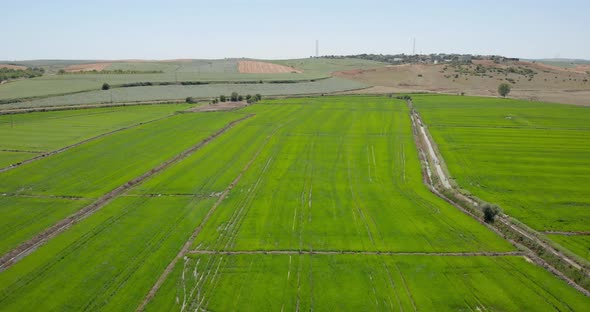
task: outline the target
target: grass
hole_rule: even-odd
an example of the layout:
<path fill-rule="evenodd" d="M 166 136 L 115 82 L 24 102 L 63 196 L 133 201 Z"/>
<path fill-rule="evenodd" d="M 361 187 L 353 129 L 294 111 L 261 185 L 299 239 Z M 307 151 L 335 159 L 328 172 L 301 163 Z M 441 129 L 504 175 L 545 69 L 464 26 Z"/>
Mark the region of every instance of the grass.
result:
<path fill-rule="evenodd" d="M 246 250 L 359 250 L 448 252 L 453 251 L 514 251 L 506 241 L 427 191 L 423 184 L 405 102 L 382 97 L 323 97 L 265 101 L 236 112 L 179 115 L 100 140 L 102 148 L 74 149 L 46 159 L 48 163 L 29 172 L 16 169 L 29 187 L 20 188 L 22 192 L 69 192 L 88 196 L 126 181 L 117 175 L 134 176 L 136 166 L 150 167 L 153 159 L 180 152 L 180 145 L 200 140 L 203 133 L 246 114 L 255 114 L 183 160 L 151 178 L 51 240 L 0 275 L 0 310 L 80 310 L 130 311 L 135 309 L 220 196 L 242 172 L 240 179 L 197 236 L 197 249 Z M 486 308 L 491 310 L 556 309 L 583 310 L 589 300 L 544 270 L 524 261 L 521 257 L 399 256 L 357 254 L 353 255 L 260 255 L 189 255 L 181 260 L 148 306 L 148 310 L 179 310 L 183 303 L 193 311 L 200 303 L 209 310 L 306 310 L 413 310 L 448 310 Z M 66 171 L 93 183 L 88 188 L 58 174 Z M 113 154 L 98 151 L 116 151 L 134 165 L 126 168 Z M 35 183 L 29 176 L 42 169 L 46 178 Z M 0 175 L 0 188 L 16 184 Z M 85 158 L 92 166 L 76 160 Z"/>
<path fill-rule="evenodd" d="M 0 196 L 0 234 L 0 254 L 4 254 L 21 243 L 29 239 L 36 234 L 56 223 L 91 202 L 88 200 L 76 200 L 56 198 L 36 198 L 5 196 Z"/>
<path fill-rule="evenodd" d="M 0 168 L 13 163 L 34 157 L 39 153 L 52 151 L 84 140 L 101 134 L 135 124 L 152 120 L 172 114 L 176 111 L 187 109 L 191 105 L 179 104 L 171 104 L 169 105 L 153 105 L 142 107 L 123 107 L 90 109 L 78 111 L 62 111 L 7 115 L 0 115 L 0 149 L 6 152 L 0 152 Z"/>
<path fill-rule="evenodd" d="M 302 70 L 306 73 L 329 73 L 337 71 L 360 69 L 369 69 L 383 67 L 390 64 L 367 60 L 347 58 L 341 59 L 315 58 L 309 58 L 307 59 L 275 60 L 271 61 L 271 62 L 296 68 Z"/>
<path fill-rule="evenodd" d="M 292 106 L 297 110 L 279 119 L 285 124 L 271 138 L 242 180 L 208 223 L 194 245 L 204 249 L 252 250 L 269 249 L 306 250 L 346 250 L 417 251 L 447 251 L 512 250 L 507 243 L 453 207 L 441 201 L 428 191 L 422 182 L 419 162 L 413 140 L 407 107 L 403 101 L 381 98 L 329 98 L 324 99 L 297 99 L 280 101 L 280 106 Z M 215 229 L 234 228 L 229 234 Z M 264 113 L 258 108 L 257 114 Z"/>
<path fill-rule="evenodd" d="M 113 103 L 122 102 L 169 100 L 186 99 L 186 97 L 207 98 L 217 97 L 222 94 L 228 95 L 235 91 L 241 94 L 261 94 L 266 96 L 328 93 L 365 88 L 364 84 L 337 78 L 332 78 L 309 82 L 290 83 L 238 84 L 180 85 L 118 88 L 107 91 L 100 90 L 60 96 L 38 99 L 27 102 L 6 104 L 0 105 L 1 108 L 37 107 L 85 104 L 110 103 L 112 94 Z"/>
<path fill-rule="evenodd" d="M 550 239 L 554 241 L 578 255 L 589 261 L 590 261 L 590 236 L 586 235 L 573 236 L 555 235 L 547 235 Z"/>
<path fill-rule="evenodd" d="M 6 167 L 15 164 L 24 160 L 32 158 L 38 155 L 38 153 L 21 152 L 11 151 L 0 151 L 0 168 Z"/>
<path fill-rule="evenodd" d="M 51 156 L 0 174 L 0 194 L 8 195 L 0 198 L 3 202 L 1 218 L 7 227 L 14 222 L 18 227 L 10 226 L 11 231 L 0 245 L 0 250 L 5 251 L 9 250 L 53 224 L 85 206 L 95 199 L 152 169 L 186 149 L 200 142 L 229 122 L 243 116 L 236 113 L 194 113 L 179 115 L 118 133 L 74 148 L 66 152 Z M 84 201 L 43 200 L 10 196 L 15 194 L 20 196 L 65 197 L 85 198 Z"/>
<path fill-rule="evenodd" d="M 25 306 L 31 310 L 110 310 L 127 311 L 134 310 L 139 302 L 151 287 L 160 273 L 176 254 L 212 203 L 213 198 L 199 199 L 191 197 L 148 198 L 144 197 L 124 197 L 118 199 L 93 215 L 47 243 L 33 254 L 0 275 L 0 306 L 7 311 L 20 309 Z"/>
<path fill-rule="evenodd" d="M 590 193 L 587 187 L 590 183 L 590 147 L 587 143 L 590 138 L 590 110 L 582 107 L 499 99 L 445 96 L 414 96 L 414 102 L 438 145 L 452 175 L 458 184 L 486 201 L 497 203 L 509 214 L 538 230 L 584 231 L 589 229 L 590 217 L 587 213 L 587 208 L 590 204 Z"/>
<path fill-rule="evenodd" d="M 353 59 L 301 59 L 297 60 L 269 61 L 275 63 L 292 66 L 305 71 L 301 73 L 253 74 L 239 73 L 237 69 L 238 60 L 192 60 L 163 62 L 159 61 L 143 62 L 118 62 L 108 66 L 106 70 L 160 71 L 163 73 L 143 74 L 94 74 L 90 73 L 82 74 L 60 75 L 51 74 L 36 78 L 12 82 L 0 86 L 0 100 L 63 95 L 69 93 L 87 91 L 98 91 L 104 82 L 113 86 L 132 83 L 145 82 L 174 82 L 178 81 L 205 82 L 219 82 L 230 81 L 234 82 L 261 81 L 297 81 L 316 80 L 330 77 L 332 71 L 362 68 L 374 68 L 383 66 L 387 64 L 377 62 Z M 316 88 L 314 93 L 330 92 L 330 86 L 323 86 L 326 91 Z M 49 64 L 48 71 L 55 71 L 55 64 Z M 263 86 L 260 91 L 254 90 L 253 94 L 266 92 Z M 261 87 L 255 85 L 249 88 Z M 293 94 L 291 91 L 285 94 Z M 286 87 L 283 85 L 278 88 Z"/>
<path fill-rule="evenodd" d="M 471 257 L 332 255 L 241 255 L 219 256 L 192 255 L 177 266 L 171 278 L 167 280 L 160 292 L 148 306 L 146 311 L 163 311 L 178 310 L 185 303 L 185 309 L 193 310 L 199 307 L 215 311 L 268 311 L 293 310 L 297 307 L 301 310 L 336 311 L 402 311 L 412 310 L 435 311 L 460 311 L 464 310 L 505 311 L 532 310 L 536 311 L 563 310 L 583 311 L 588 303 L 588 298 L 570 288 L 567 284 L 552 277 L 550 273 L 527 262 L 522 257 Z"/>
<path fill-rule="evenodd" d="M 199 142 L 229 122 L 243 116 L 238 113 L 195 113 L 179 115 L 114 134 L 104 138 L 90 142 L 72 149 L 71 152 L 61 153 L 0 174 L 0 192 L 33 195 L 45 195 L 97 197 L 137 177 Z"/>

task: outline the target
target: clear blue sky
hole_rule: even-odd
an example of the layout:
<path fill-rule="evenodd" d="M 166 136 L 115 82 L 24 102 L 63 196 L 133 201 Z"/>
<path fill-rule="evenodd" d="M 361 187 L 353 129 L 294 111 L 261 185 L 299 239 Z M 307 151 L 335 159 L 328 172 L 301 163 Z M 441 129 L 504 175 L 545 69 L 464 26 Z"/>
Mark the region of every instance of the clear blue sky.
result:
<path fill-rule="evenodd" d="M 57 0 L 53 1 L 0 0 L 0 10 L 3 22 L 0 32 L 0 60 L 47 59 L 120 59 L 135 58 L 154 59 L 247 57 L 272 59 L 306 57 L 314 54 L 315 40 L 320 39 L 320 54 L 394 53 L 410 53 L 412 49 L 412 38 L 416 37 L 416 51 L 425 53 L 448 52 L 482 54 L 496 54 L 526 58 L 549 58 L 553 57 L 590 59 L 590 0 L 548 1 L 544 0 L 448 1 L 399 1 L 395 0 L 331 1 L 210 0 L 126 1 L 122 0 L 76 1 Z"/>

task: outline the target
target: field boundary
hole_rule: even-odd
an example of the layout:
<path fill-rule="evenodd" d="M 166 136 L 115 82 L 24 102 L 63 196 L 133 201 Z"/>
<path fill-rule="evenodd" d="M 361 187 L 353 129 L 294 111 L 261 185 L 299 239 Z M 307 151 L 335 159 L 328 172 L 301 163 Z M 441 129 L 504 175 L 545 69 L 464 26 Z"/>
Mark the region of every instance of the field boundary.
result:
<path fill-rule="evenodd" d="M 236 177 L 221 194 L 217 200 L 208 211 L 204 218 L 190 236 L 174 259 L 170 262 L 153 286 L 142 301 L 136 310 L 137 312 L 144 311 L 148 303 L 152 300 L 175 267 L 179 260 L 186 256 L 191 251 L 190 249 L 195 240 L 202 230 L 206 223 L 232 189 L 235 187 L 242 177 L 258 157 L 272 136 L 282 127 L 291 121 L 291 119 L 278 126 L 266 137 L 264 142 Z"/>
<path fill-rule="evenodd" d="M 49 240 L 84 219 L 90 216 L 108 203 L 134 186 L 144 181 L 150 177 L 166 169 L 173 164 L 182 160 L 201 148 L 239 123 L 255 116 L 255 114 L 250 114 L 232 121 L 202 141 L 178 154 L 172 158 L 138 177 L 118 187 L 101 197 L 91 204 L 77 211 L 77 212 L 62 220 L 7 253 L 0 258 L 0 272 L 10 267 L 35 250 Z"/>
<path fill-rule="evenodd" d="M 433 193 L 483 224 L 520 249 L 526 251 L 527 255 L 533 262 L 549 271 L 585 295 L 590 297 L 589 285 L 590 281 L 587 270 L 582 264 L 569 257 L 537 237 L 532 229 L 523 227 L 519 223 L 511 222 L 512 218 L 504 214 L 499 215 L 494 219 L 500 222 L 484 223 L 480 205 L 486 202 L 474 196 L 466 196 L 458 186 L 449 182 L 448 171 L 443 159 L 419 114 L 414 108 L 410 98 L 406 103 L 410 109 L 410 117 L 412 124 L 413 132 L 417 147 L 423 167 L 423 181 Z M 436 170 L 431 170 L 432 165 L 436 165 Z M 429 150 L 424 151 L 425 145 Z"/>
<path fill-rule="evenodd" d="M 326 250 L 270 250 L 232 251 L 210 250 L 189 250 L 187 254 L 204 255 L 373 255 L 396 256 L 443 256 L 466 257 L 484 256 L 489 257 L 516 256 L 526 256 L 526 253 L 521 251 L 499 252 L 404 252 L 382 251 L 348 251 Z"/>
<path fill-rule="evenodd" d="M 213 80 L 166 81 L 156 82 L 150 81 L 137 82 L 118 84 L 111 84 L 110 89 L 142 87 L 159 86 L 168 86 L 179 85 L 183 86 L 204 85 L 213 85 L 224 84 L 229 85 L 252 84 L 293 84 L 314 82 L 334 78 L 332 75 L 314 78 L 296 79 L 269 79 L 265 78 L 252 80 Z M 101 90 L 101 88 L 95 88 L 91 89 L 88 89 L 70 92 L 55 94 L 42 95 L 30 97 L 26 97 L 5 99 L 0 99 L 0 106 L 11 104 L 24 103 L 36 100 L 45 99 L 56 97 L 72 95 Z"/>
<path fill-rule="evenodd" d="M 39 155 L 32 158 L 15 163 L 6 167 L 0 168 L 0 173 L 8 171 L 29 163 L 51 156 L 57 154 L 61 153 L 76 147 L 92 141 L 123 131 L 138 127 L 147 124 L 165 119 L 174 116 L 174 113 L 162 117 L 134 124 L 117 129 L 107 132 L 98 135 L 78 142 L 58 149 L 53 151 L 47 152 L 43 152 Z"/>

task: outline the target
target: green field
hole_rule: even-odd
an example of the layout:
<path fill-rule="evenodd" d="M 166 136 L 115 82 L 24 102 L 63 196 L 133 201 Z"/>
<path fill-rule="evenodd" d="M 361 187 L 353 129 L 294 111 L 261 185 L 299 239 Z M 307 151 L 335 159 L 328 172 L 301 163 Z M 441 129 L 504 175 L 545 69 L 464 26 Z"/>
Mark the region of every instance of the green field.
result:
<path fill-rule="evenodd" d="M 259 94 L 267 96 L 280 95 L 317 94 L 366 88 L 366 85 L 356 82 L 338 78 L 330 78 L 311 82 L 285 83 L 223 84 L 193 85 L 177 85 L 117 88 L 106 91 L 100 90 L 38 99 L 22 103 L 16 103 L 0 105 L 0 109 L 7 109 L 23 107 L 36 107 L 89 104 L 111 103 L 111 97 L 113 102 L 157 101 L 168 100 L 183 100 L 187 97 L 206 98 L 213 98 L 223 94 L 229 96 L 233 91 L 243 95 L 250 94 Z"/>
<path fill-rule="evenodd" d="M 192 106 L 184 104 L 171 104 L 169 105 L 154 105 L 139 107 L 102 108 L 96 109 L 62 111 L 38 113 L 7 115 L 0 115 L 0 168 L 35 156 L 41 153 L 49 152 L 84 140 L 107 132 L 168 116 L 177 111 L 184 110 Z"/>
<path fill-rule="evenodd" d="M 239 60 L 228 59 L 224 60 L 201 60 L 165 61 L 115 62 L 104 70 L 116 70 L 139 71 L 135 74 L 100 74 L 92 73 L 55 75 L 57 71 L 66 67 L 68 61 L 57 63 L 50 61 L 41 61 L 33 63 L 23 62 L 26 66 L 43 66 L 49 74 L 40 77 L 12 82 L 0 85 L 0 100 L 61 95 L 68 93 L 99 90 L 104 82 L 114 86 L 131 83 L 146 82 L 158 83 L 167 82 L 223 82 L 296 81 L 305 81 L 329 78 L 331 72 L 340 70 L 373 68 L 386 65 L 383 63 L 353 59 L 309 59 L 277 61 L 273 60 L 268 62 L 293 66 L 304 71 L 300 73 L 271 73 L 261 74 L 239 73 L 237 68 Z M 330 92 L 329 87 L 324 91 L 320 88 L 315 88 L 316 92 L 307 92 L 306 87 L 293 86 L 294 89 L 301 88 L 298 92 L 288 91 L 280 94 L 314 93 Z M 73 64 L 86 63 L 93 63 L 97 61 L 69 61 Z M 141 71 L 161 71 L 161 73 L 141 73 Z M 265 93 L 261 90 L 252 93 Z M 347 90 L 345 87 L 336 91 Z M 171 97 L 175 99 L 182 97 Z"/>
<path fill-rule="evenodd" d="M 505 212 L 539 231 L 590 231 L 590 218 L 588 211 L 590 204 L 590 134 L 590 109 L 583 107 L 521 101 L 516 100 L 447 96 L 414 96 L 414 103 L 421 114 L 439 148 L 452 176 L 458 185 L 487 201 L 499 204 Z"/>
<path fill-rule="evenodd" d="M 548 235 L 548 237 L 556 242 L 562 246 L 570 250 L 576 254 L 584 258 L 590 262 L 590 235 L 569 236 L 561 235 Z"/>
<path fill-rule="evenodd" d="M 145 311 L 175 311 L 186 305 L 185 310 L 203 308 L 214 311 L 258 311 L 262 309 L 270 311 L 318 310 L 323 311 L 548 311 L 584 311 L 589 301 L 583 295 L 570 291 L 564 283 L 555 279 L 550 274 L 518 257 L 467 257 L 344 255 L 269 255 L 191 256 L 178 266 L 173 274 Z"/>
<path fill-rule="evenodd" d="M 152 311 L 175 310 L 322 310 L 438 310 L 562 310 L 583 311 L 590 303 L 589 299 L 543 269 L 524 260 L 509 243 L 495 233 L 429 192 L 422 182 L 420 164 L 411 129 L 408 106 L 402 101 L 383 97 L 322 97 L 265 101 L 234 112 L 181 114 L 105 137 L 59 154 L 0 174 L 0 192 L 21 195 L 0 197 L 10 207 L 0 210 L 3 225 L 12 227 L 0 233 L 0 239 L 16 242 L 46 225 L 60 218 L 45 201 L 56 195 L 94 198 L 156 166 L 245 114 L 254 114 L 181 161 L 145 181 L 55 237 L 0 274 L 0 310 L 79 310 L 134 311 L 195 230 L 200 227 L 188 256 L 182 257 L 146 309 Z M 20 216 L 36 208 L 47 211 L 20 221 Z M 79 201 L 59 198 L 71 212 Z M 228 256 L 217 251 L 235 252 Z"/>

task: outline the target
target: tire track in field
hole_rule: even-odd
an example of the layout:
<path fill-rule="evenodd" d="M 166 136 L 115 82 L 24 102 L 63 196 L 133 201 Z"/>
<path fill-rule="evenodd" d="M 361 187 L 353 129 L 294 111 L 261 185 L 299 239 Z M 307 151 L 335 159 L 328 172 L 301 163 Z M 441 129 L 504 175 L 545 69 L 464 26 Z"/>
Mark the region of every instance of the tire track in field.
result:
<path fill-rule="evenodd" d="M 228 220 L 221 233 L 211 245 L 216 250 L 226 250 L 234 246 L 238 232 L 260 188 L 261 182 L 274 158 L 276 158 L 276 151 L 268 157 L 266 163 L 253 186 L 249 188 L 247 196 L 239 203 L 240 208 L 234 211 Z M 197 306 L 195 310 L 204 309 L 209 303 L 210 297 L 206 296 L 215 289 L 218 280 L 216 279 L 223 257 L 222 254 L 219 258 L 213 257 L 209 257 L 206 265 L 207 271 L 203 278 L 199 280 L 195 288 L 199 290 L 197 298 Z M 266 138 L 264 142 L 257 152 L 258 155 L 262 152 L 270 140 L 278 130 L 295 119 L 291 119 L 275 128 Z M 217 262 L 218 267 L 212 275 L 211 272 Z M 194 302 L 188 307 L 192 309 L 194 306 Z M 192 296 L 188 298 L 192 300 Z"/>
<path fill-rule="evenodd" d="M 235 120 L 229 123 L 224 127 L 197 144 L 189 148 L 158 166 L 138 177 L 116 188 L 110 192 L 104 195 L 91 204 L 85 207 L 35 236 L 17 247 L 0 258 L 0 272 L 8 268 L 55 236 L 71 227 L 73 225 L 88 217 L 119 196 L 124 193 L 132 187 L 144 181 L 154 175 L 166 169 L 173 164 L 179 162 L 204 146 L 239 123 L 254 116 L 254 113 Z"/>
<path fill-rule="evenodd" d="M 78 142 L 49 152 L 31 152 L 34 153 L 41 153 L 41 154 L 32 158 L 11 165 L 6 167 L 0 168 L 0 173 L 8 171 L 17 168 L 21 166 L 53 155 L 61 153 L 86 143 L 91 142 L 110 135 L 127 130 L 141 126 L 147 124 L 155 122 L 174 116 L 174 113 L 166 116 L 155 119 L 142 122 L 134 124 L 117 129 L 104 133 L 98 135 Z"/>
<path fill-rule="evenodd" d="M 179 260 L 183 258 L 190 252 L 190 248 L 193 244 L 195 240 L 202 230 L 207 222 L 222 202 L 241 179 L 243 175 L 247 172 L 250 167 L 262 152 L 270 140 L 280 128 L 294 120 L 293 118 L 275 128 L 265 139 L 265 141 L 236 177 L 222 193 L 214 204 L 209 210 L 199 225 L 195 230 L 174 259 L 169 264 L 160 276 L 138 307 L 135 311 L 143 311 L 147 305 L 154 297 L 160 288 L 173 270 Z M 200 291 L 199 282 L 205 283 L 210 273 L 209 269 L 199 280 L 193 290 L 199 290 L 200 295 Z M 221 256 L 218 266 L 218 269 L 223 259 Z M 207 267 L 210 267 L 212 261 L 208 261 Z M 241 119 L 252 117 L 254 115 L 249 115 Z M 214 273 L 217 274 L 218 270 Z M 189 299 L 193 296 L 191 295 Z"/>

